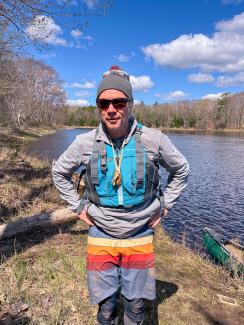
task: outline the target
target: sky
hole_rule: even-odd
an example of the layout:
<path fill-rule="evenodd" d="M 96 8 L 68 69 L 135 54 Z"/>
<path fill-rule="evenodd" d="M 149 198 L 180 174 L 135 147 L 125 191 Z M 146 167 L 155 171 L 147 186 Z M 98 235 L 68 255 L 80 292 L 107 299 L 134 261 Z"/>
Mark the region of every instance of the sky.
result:
<path fill-rule="evenodd" d="M 54 67 L 63 81 L 67 97 L 67 102 L 71 105 L 77 104 L 83 106 L 95 104 L 97 86 L 104 72 L 108 70 L 111 65 L 118 65 L 129 73 L 134 93 L 134 100 L 136 104 L 142 101 L 146 104 L 173 102 L 181 100 L 196 100 L 206 98 L 217 98 L 223 92 L 237 93 L 244 90 L 244 0 L 114 0 L 105 15 L 86 16 L 86 25 L 81 29 L 76 28 L 68 29 L 50 17 L 37 17 L 27 30 L 31 38 L 41 40 L 41 35 L 45 35 L 46 41 L 51 47 L 48 52 L 36 54 L 36 58 L 42 59 L 45 63 Z M 89 8 L 95 10 L 96 3 L 102 0 L 75 0 L 82 3 Z"/>

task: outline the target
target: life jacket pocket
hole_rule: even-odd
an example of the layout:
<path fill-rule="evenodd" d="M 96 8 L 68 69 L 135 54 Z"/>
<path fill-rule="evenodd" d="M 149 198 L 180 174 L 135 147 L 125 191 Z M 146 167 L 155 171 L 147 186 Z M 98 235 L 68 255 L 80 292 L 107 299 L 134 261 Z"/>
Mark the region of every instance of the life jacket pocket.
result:
<path fill-rule="evenodd" d="M 144 189 L 142 185 L 140 188 L 137 188 L 137 173 L 136 158 L 135 156 L 129 157 L 131 156 L 126 156 L 123 161 L 124 165 L 122 171 L 122 182 L 123 190 L 130 196 L 135 196 L 142 195 L 145 191 L 145 187 Z"/>

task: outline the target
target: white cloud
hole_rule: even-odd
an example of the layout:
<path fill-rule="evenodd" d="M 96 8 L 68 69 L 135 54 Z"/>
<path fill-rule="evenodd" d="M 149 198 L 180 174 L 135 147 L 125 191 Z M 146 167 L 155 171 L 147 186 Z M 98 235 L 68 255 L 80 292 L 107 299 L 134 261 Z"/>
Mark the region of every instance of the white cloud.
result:
<path fill-rule="evenodd" d="M 222 94 L 222 93 L 213 94 L 209 93 L 211 94 L 207 94 L 201 98 L 204 99 L 209 99 L 214 100 L 219 98 Z"/>
<path fill-rule="evenodd" d="M 80 91 L 76 93 L 75 92 L 75 96 L 80 97 L 90 96 L 92 94 L 90 92 L 85 90 L 82 90 Z"/>
<path fill-rule="evenodd" d="M 76 29 L 77 30 L 72 30 L 70 34 L 72 35 L 70 36 L 73 36 L 75 38 L 80 38 L 82 36 L 82 32 L 80 30 Z"/>
<path fill-rule="evenodd" d="M 183 99 L 188 95 L 184 92 L 180 90 L 175 90 L 177 91 L 174 91 L 170 93 L 166 94 L 162 93 L 157 93 L 156 92 L 155 97 L 162 98 L 166 100 L 170 100 L 170 101 L 174 100 L 178 100 Z"/>
<path fill-rule="evenodd" d="M 121 62 L 126 62 L 130 60 L 130 57 L 123 54 L 121 54 L 117 56 L 113 56 L 116 57 L 114 58 L 120 61 Z"/>
<path fill-rule="evenodd" d="M 132 57 L 136 56 L 135 52 L 131 51 L 129 55 L 122 54 L 118 55 L 116 55 L 113 57 L 121 62 L 128 62 Z"/>
<path fill-rule="evenodd" d="M 188 95 L 187 94 L 180 90 L 175 90 L 177 91 L 174 91 L 168 94 L 167 97 L 168 100 L 175 100 L 184 98 Z"/>
<path fill-rule="evenodd" d="M 89 82 L 87 81 L 83 83 L 83 84 L 75 82 L 71 84 L 72 85 L 66 84 L 67 89 L 68 88 L 75 88 L 88 89 L 92 89 L 96 87 L 95 83 L 93 82 Z"/>
<path fill-rule="evenodd" d="M 140 105 L 141 101 L 137 99 L 134 100 L 134 105 Z"/>
<path fill-rule="evenodd" d="M 63 34 L 61 27 L 54 22 L 53 18 L 44 15 L 40 15 L 35 17 L 32 23 L 26 30 L 26 32 L 30 38 L 36 41 L 45 43 L 53 45 L 58 45 L 68 47 L 74 47 L 78 48 L 87 49 L 85 45 L 80 44 L 80 39 L 87 40 L 89 45 L 93 45 L 91 41 L 92 41 L 92 37 L 83 35 L 81 31 L 77 29 L 70 32 L 70 34 L 75 40 L 75 42 L 67 42 L 67 40 L 59 36 Z"/>
<path fill-rule="evenodd" d="M 226 21 L 221 21 L 216 24 L 216 32 L 210 37 L 203 34 L 185 34 L 170 42 L 161 44 L 152 44 L 147 46 L 142 49 L 147 59 L 152 58 L 157 65 L 179 68 L 197 68 L 207 72 L 213 71 L 224 72 L 238 72 L 244 70 L 244 12 Z"/>
<path fill-rule="evenodd" d="M 241 14 L 234 16 L 234 18 L 230 20 L 223 20 L 217 23 L 215 28 L 221 32 L 240 32 L 240 33 L 244 32 L 244 13 L 241 13 Z"/>
<path fill-rule="evenodd" d="M 219 76 L 217 79 L 216 86 L 219 87 L 237 86 L 241 86 L 244 87 L 244 72 L 241 72 L 234 75 L 227 75 Z"/>
<path fill-rule="evenodd" d="M 149 76 L 141 76 L 137 77 L 133 76 L 130 76 L 130 80 L 132 87 L 134 91 L 147 91 L 151 88 L 153 87 L 154 83 L 150 78 Z"/>
<path fill-rule="evenodd" d="M 187 78 L 188 80 L 189 81 L 195 83 L 207 83 L 212 82 L 214 81 L 214 77 L 210 74 L 196 73 L 191 73 L 193 74 L 189 74 Z"/>
<path fill-rule="evenodd" d="M 66 101 L 66 104 L 70 106 L 89 106 L 90 104 L 86 99 L 82 99 L 72 100 L 70 99 Z"/>
<path fill-rule="evenodd" d="M 93 39 L 92 36 L 87 35 L 86 37 L 80 30 L 76 29 L 77 30 L 72 30 L 70 33 L 71 36 L 77 39 L 82 39 L 90 41 Z"/>
<path fill-rule="evenodd" d="M 39 42 L 43 42 L 54 45 L 66 46 L 66 47 L 70 46 L 65 39 L 60 37 L 63 33 L 61 27 L 57 25 L 51 17 L 48 17 L 44 15 L 40 15 L 35 17 L 31 25 L 27 27 L 26 32 L 30 38 L 34 40 Z"/>

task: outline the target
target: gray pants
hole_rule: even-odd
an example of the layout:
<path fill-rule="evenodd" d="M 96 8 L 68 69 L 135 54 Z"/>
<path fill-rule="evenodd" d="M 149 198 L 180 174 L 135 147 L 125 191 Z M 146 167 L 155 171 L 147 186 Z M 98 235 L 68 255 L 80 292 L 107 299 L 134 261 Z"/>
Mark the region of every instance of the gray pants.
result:
<path fill-rule="evenodd" d="M 115 325 L 118 323 L 117 314 L 117 307 L 119 295 L 120 294 L 116 293 L 109 297 L 100 303 L 99 304 L 99 310 L 97 315 L 98 325 Z M 138 325 L 142 324 L 144 317 L 144 302 L 142 298 L 129 300 L 123 296 L 122 297 L 124 308 L 124 325 Z"/>

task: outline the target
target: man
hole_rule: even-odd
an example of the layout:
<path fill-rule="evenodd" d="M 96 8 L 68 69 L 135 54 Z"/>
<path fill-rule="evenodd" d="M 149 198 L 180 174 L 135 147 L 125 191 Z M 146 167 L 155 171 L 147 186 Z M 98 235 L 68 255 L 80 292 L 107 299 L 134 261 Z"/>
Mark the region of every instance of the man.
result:
<path fill-rule="evenodd" d="M 98 87 L 96 100 L 101 120 L 99 127 L 95 130 L 77 136 L 75 140 L 54 165 L 53 170 L 53 178 L 62 198 L 68 202 L 71 209 L 77 212 L 80 218 L 89 226 L 87 256 L 87 275 L 90 300 L 92 304 L 98 304 L 99 308 L 97 316 L 98 324 L 115 324 L 117 319 L 117 303 L 120 294 L 124 304 L 124 321 L 125 325 L 142 324 L 144 315 L 143 310 L 144 299 L 155 300 L 156 294 L 154 271 L 153 230 L 172 207 L 185 187 L 189 171 L 189 167 L 185 158 L 173 145 L 167 137 L 158 130 L 148 128 L 139 124 L 132 116 L 133 96 L 128 74 L 115 65 L 104 75 Z M 81 199 L 71 181 L 71 173 L 81 165 L 86 166 L 85 182 L 86 186 L 86 199 Z M 159 165 L 165 168 L 169 173 L 168 184 L 163 194 L 159 189 L 159 180 L 158 169 Z"/>

